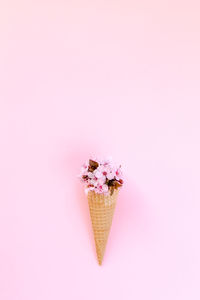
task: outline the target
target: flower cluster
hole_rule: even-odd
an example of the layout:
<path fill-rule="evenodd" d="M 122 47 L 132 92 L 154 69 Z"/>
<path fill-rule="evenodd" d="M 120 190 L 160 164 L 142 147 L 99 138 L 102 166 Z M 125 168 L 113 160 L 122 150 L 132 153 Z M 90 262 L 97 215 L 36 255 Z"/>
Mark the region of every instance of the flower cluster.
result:
<path fill-rule="evenodd" d="M 86 193 L 89 191 L 93 191 L 97 193 L 109 194 L 109 192 L 112 194 L 114 190 L 122 186 L 123 184 L 121 166 L 117 167 L 115 167 L 109 159 L 107 160 L 99 161 L 101 160 L 93 160 L 91 159 L 83 165 L 81 169 L 81 173 L 80 176 L 81 180 L 85 183 L 86 187 Z"/>

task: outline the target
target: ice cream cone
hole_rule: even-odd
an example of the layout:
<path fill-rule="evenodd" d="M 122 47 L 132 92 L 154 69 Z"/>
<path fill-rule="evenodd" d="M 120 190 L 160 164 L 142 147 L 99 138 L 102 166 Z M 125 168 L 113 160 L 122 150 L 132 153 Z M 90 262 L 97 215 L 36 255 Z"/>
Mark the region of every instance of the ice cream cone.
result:
<path fill-rule="evenodd" d="M 88 201 L 90 213 L 95 241 L 97 257 L 99 265 L 103 264 L 102 263 L 103 258 L 107 242 L 108 237 L 110 230 L 114 211 L 118 194 L 118 189 L 113 189 L 113 193 L 109 193 L 109 195 L 95 193 L 94 191 L 89 191 L 88 196 Z"/>

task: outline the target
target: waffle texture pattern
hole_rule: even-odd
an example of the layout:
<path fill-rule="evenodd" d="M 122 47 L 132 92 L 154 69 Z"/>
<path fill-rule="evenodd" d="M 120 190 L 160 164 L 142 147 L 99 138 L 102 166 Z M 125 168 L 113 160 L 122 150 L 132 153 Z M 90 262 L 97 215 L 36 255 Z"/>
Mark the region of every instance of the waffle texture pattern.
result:
<path fill-rule="evenodd" d="M 117 196 L 118 196 L 118 189 L 115 189 L 112 195 L 98 194 L 93 191 L 89 191 L 88 196 L 88 201 L 90 213 L 92 224 L 95 242 L 97 257 L 99 265 L 101 265 L 103 259 L 106 246 L 112 222 L 112 220 L 115 208 Z"/>

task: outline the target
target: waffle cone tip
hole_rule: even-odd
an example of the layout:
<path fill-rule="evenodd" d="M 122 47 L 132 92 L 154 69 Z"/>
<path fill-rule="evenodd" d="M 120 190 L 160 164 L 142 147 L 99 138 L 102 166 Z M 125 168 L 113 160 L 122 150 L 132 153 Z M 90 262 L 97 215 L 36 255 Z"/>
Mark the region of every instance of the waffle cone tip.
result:
<path fill-rule="evenodd" d="M 102 265 L 102 261 L 99 257 L 98 259 L 98 263 L 100 267 Z"/>
<path fill-rule="evenodd" d="M 99 266 L 100 265 L 102 265 L 104 254 L 104 250 L 97 249 L 99 248 L 96 246 L 97 258 Z M 105 247 L 106 245 L 106 240 L 105 242 Z"/>

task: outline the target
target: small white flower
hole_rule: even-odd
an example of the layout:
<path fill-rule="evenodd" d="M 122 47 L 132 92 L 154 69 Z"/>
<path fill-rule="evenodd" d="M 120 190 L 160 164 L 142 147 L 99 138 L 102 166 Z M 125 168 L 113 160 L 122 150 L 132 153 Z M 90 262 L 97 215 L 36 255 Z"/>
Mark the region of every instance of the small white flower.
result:
<path fill-rule="evenodd" d="M 112 171 L 110 172 L 106 175 L 109 180 L 110 180 L 114 179 L 115 175 L 115 172 Z"/>
<path fill-rule="evenodd" d="M 88 174 L 87 174 L 89 178 L 93 179 L 94 178 L 94 174 L 92 172 L 88 172 Z"/>
<path fill-rule="evenodd" d="M 102 172 L 101 172 L 97 169 L 93 172 L 95 177 L 97 178 L 101 178 L 103 176 Z"/>
<path fill-rule="evenodd" d="M 106 180 L 106 178 L 107 177 L 103 176 L 97 180 L 99 185 L 101 185 L 105 184 Z"/>
<path fill-rule="evenodd" d="M 91 181 L 90 179 L 90 184 L 94 186 L 95 188 L 98 184 L 98 181 L 94 179 L 92 179 Z"/>
<path fill-rule="evenodd" d="M 102 191 L 103 193 L 107 193 L 108 191 L 108 185 L 104 184 L 102 187 Z"/>

